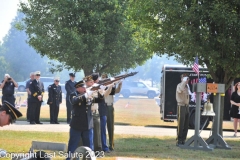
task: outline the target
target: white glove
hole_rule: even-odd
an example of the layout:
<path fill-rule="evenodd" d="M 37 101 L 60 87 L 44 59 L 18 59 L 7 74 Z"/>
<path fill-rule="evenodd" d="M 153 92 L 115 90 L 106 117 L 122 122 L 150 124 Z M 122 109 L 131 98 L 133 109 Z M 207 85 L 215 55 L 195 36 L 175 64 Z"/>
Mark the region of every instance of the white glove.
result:
<path fill-rule="evenodd" d="M 183 77 L 183 82 L 185 82 L 190 78 L 187 77 Z"/>
<path fill-rule="evenodd" d="M 84 94 L 86 98 L 92 97 L 92 96 L 95 91 L 87 90 L 85 94 Z"/>
<path fill-rule="evenodd" d="M 101 90 L 105 90 L 106 88 L 106 86 L 102 85 L 100 87 Z"/>

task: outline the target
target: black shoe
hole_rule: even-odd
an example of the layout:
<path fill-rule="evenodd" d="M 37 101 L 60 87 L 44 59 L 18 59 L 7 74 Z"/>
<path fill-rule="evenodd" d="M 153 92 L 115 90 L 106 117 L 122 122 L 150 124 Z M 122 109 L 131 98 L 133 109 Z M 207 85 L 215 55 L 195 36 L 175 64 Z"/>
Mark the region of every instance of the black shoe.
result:
<path fill-rule="evenodd" d="M 111 151 L 110 150 L 106 150 L 106 151 L 103 152 L 105 153 L 110 153 Z"/>
<path fill-rule="evenodd" d="M 59 122 L 55 122 L 55 124 L 61 124 Z"/>
<path fill-rule="evenodd" d="M 181 141 L 177 141 L 176 146 L 184 145 L 183 144 L 183 142 Z"/>
<path fill-rule="evenodd" d="M 44 123 L 38 122 L 35 123 L 38 124 L 42 124 Z"/>
<path fill-rule="evenodd" d="M 35 125 L 37 123 L 33 122 L 30 122 L 30 124 Z"/>
<path fill-rule="evenodd" d="M 55 122 L 50 122 L 50 124 L 55 124 Z"/>
<path fill-rule="evenodd" d="M 114 149 L 113 148 L 109 148 L 110 151 L 114 151 Z"/>

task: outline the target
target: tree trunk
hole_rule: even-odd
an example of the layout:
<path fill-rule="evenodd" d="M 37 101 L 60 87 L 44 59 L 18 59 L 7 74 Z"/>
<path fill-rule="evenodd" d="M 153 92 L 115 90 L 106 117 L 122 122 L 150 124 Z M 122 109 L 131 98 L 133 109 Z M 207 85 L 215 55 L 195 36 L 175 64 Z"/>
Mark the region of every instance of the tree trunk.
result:
<path fill-rule="evenodd" d="M 93 73 L 93 69 L 91 68 L 83 68 L 84 74 L 85 77 L 92 74 Z"/>

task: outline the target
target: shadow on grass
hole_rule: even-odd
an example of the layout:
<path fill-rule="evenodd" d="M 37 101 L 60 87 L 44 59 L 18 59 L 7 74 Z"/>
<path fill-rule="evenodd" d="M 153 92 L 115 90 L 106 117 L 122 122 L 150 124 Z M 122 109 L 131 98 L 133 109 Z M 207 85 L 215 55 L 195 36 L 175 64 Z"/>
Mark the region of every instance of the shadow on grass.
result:
<path fill-rule="evenodd" d="M 232 148 L 232 150 L 216 149 L 215 150 L 206 152 L 206 151 L 195 150 L 191 150 L 183 149 L 176 147 L 176 140 L 173 138 L 166 137 L 156 138 L 147 138 L 139 136 L 140 137 L 136 136 L 132 138 L 126 137 L 118 137 L 115 141 L 115 151 L 110 153 L 107 157 L 136 157 L 143 158 L 166 159 L 217 159 L 215 160 L 222 159 L 239 159 L 240 140 L 228 140 L 227 142 Z"/>

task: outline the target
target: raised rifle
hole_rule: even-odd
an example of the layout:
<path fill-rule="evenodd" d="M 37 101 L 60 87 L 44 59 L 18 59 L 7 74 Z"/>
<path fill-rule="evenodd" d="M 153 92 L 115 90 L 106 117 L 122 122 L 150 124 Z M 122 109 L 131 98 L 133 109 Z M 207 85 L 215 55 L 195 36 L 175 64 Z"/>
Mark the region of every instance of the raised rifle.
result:
<path fill-rule="evenodd" d="M 96 84 L 98 85 L 92 86 L 90 90 L 92 90 L 92 91 L 100 89 L 101 84 L 102 85 L 106 86 L 122 79 L 124 79 L 128 77 L 136 75 L 138 72 L 132 72 L 130 73 L 121 75 L 113 77 L 114 78 L 109 78 L 102 80 L 101 80 Z"/>

